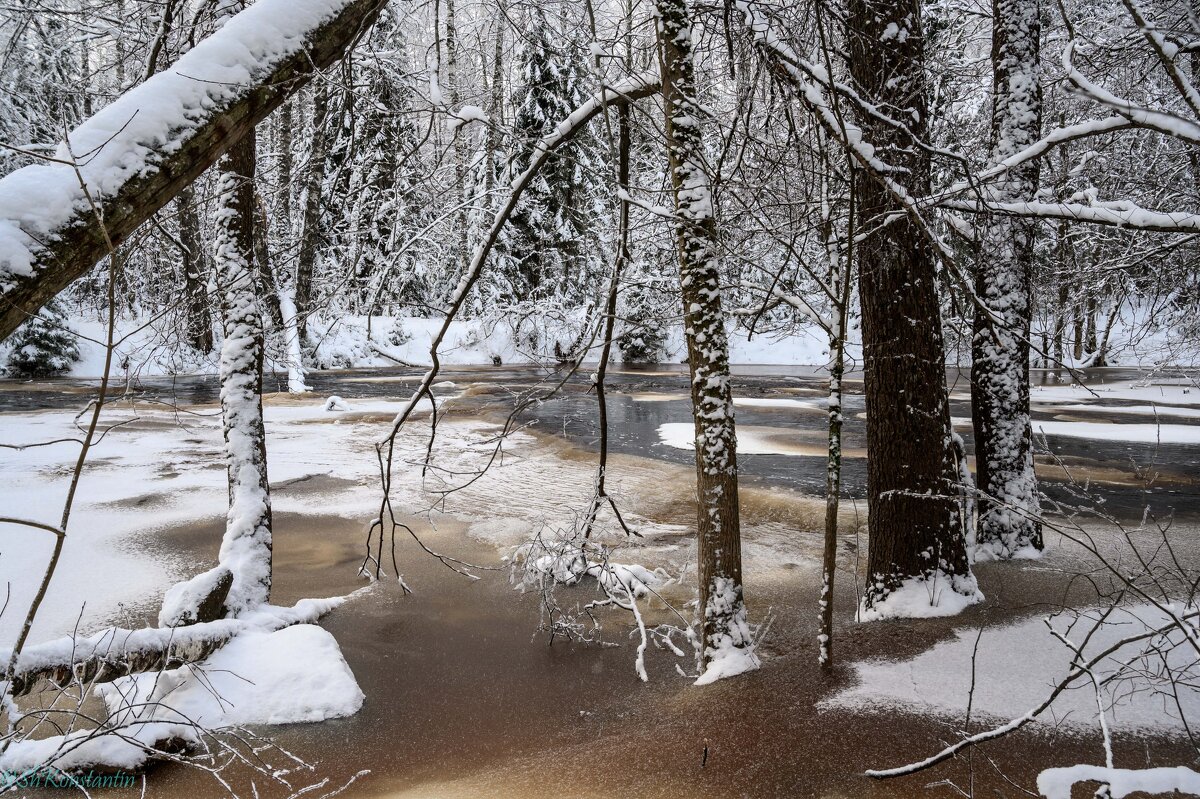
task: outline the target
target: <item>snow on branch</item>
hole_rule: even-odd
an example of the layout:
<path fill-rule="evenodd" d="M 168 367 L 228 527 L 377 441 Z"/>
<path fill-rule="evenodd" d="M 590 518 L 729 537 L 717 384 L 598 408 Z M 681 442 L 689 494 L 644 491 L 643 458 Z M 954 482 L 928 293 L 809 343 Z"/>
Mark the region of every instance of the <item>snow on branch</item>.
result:
<path fill-rule="evenodd" d="M 386 0 L 259 0 L 179 59 L 175 65 L 135 87 L 70 132 L 53 157 L 0 178 L 0 339 L 6 337 L 26 318 L 106 255 L 105 228 L 114 245 L 120 243 L 307 81 L 312 74 L 336 61 L 373 21 Z"/>
<path fill-rule="evenodd" d="M 1138 126 L 1149 129 L 1194 145 L 1200 145 L 1200 123 L 1175 114 L 1143 106 L 1117 95 L 1087 78 L 1074 64 L 1075 42 L 1067 42 L 1062 55 L 1062 63 L 1068 79 L 1075 88 L 1097 103 L 1108 108 Z"/>
<path fill-rule="evenodd" d="M 90 683 L 103 683 L 136 673 L 173 668 L 205 658 L 241 633 L 251 631 L 268 632 L 299 624 L 311 624 L 333 609 L 344 603 L 348 596 L 323 599 L 305 599 L 290 608 L 266 605 L 238 617 L 175 628 L 146 628 L 134 630 L 111 627 L 85 637 L 64 637 L 26 648 L 21 652 L 11 680 L 11 696 L 20 696 L 34 691 L 41 680 L 46 679 L 61 685 L 75 678 Z M 0 662 L 8 662 L 9 652 L 0 650 Z"/>
<path fill-rule="evenodd" d="M 1188 212 L 1165 212 L 1146 209 L 1128 201 L 1088 204 L 1072 203 L 1022 202 L 996 202 L 978 203 L 971 201 L 946 200 L 939 204 L 942 208 L 972 213 L 991 213 L 1012 216 L 1035 217 L 1092 223 L 1130 229 L 1178 233 L 1200 233 L 1200 214 Z"/>

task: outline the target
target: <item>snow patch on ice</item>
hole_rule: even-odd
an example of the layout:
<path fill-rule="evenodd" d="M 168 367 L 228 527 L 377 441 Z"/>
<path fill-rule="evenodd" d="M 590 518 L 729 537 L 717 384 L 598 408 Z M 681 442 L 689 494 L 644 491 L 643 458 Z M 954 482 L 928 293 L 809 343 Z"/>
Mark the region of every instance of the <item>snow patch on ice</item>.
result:
<path fill-rule="evenodd" d="M 793 444 L 789 444 L 786 439 L 799 437 L 798 431 L 776 428 L 757 429 L 748 425 L 741 425 L 737 430 L 737 455 L 765 454 L 794 456 L 808 453 Z M 695 431 L 693 422 L 662 423 L 657 430 L 661 444 L 677 449 L 688 450 L 695 450 Z"/>
<path fill-rule="evenodd" d="M 1053 687 L 1069 673 L 1074 655 L 1052 634 L 1044 617 L 1032 617 L 1001 626 L 959 629 L 951 639 L 938 643 L 923 653 L 904 660 L 869 660 L 853 664 L 858 683 L 821 702 L 818 708 L 878 712 L 899 709 L 961 719 L 970 705 L 973 717 L 1001 722 L 1021 716 L 1047 699 Z M 1185 735 L 1173 698 L 1145 687 L 1133 691 L 1128 679 L 1111 681 L 1104 697 L 1108 723 L 1115 730 Z M 1098 726 L 1096 693 L 1087 678 L 1081 678 L 1056 698 L 1052 706 L 1033 723 L 1095 730 Z M 1098 653 L 1143 630 L 1163 625 L 1167 618 L 1161 611 L 1145 606 L 1132 606 L 1113 613 L 1089 639 L 1085 654 Z M 1095 674 L 1102 681 L 1118 671 L 1129 674 L 1128 662 L 1142 649 L 1140 643 L 1122 647 L 1096 665 Z M 1155 642 L 1169 654 L 1169 661 L 1177 671 L 1190 668 L 1196 652 L 1188 642 Z M 1200 690 L 1180 684 L 1179 701 L 1189 721 L 1200 718 Z M 1084 611 L 1070 638 L 1081 639 L 1099 617 L 1099 611 Z M 1074 616 L 1064 615 L 1050 620 L 1055 630 L 1065 634 Z"/>
<path fill-rule="evenodd" d="M 1200 425 L 1162 424 L 1121 424 L 1094 422 L 1071 422 L 1034 420 L 1032 424 L 1034 435 L 1044 434 L 1050 436 L 1081 438 L 1094 440 L 1150 443 L 1159 442 L 1166 444 L 1200 444 Z"/>
<path fill-rule="evenodd" d="M 1136 792 L 1151 794 L 1179 793 L 1200 795 L 1200 774 L 1185 767 L 1165 767 L 1141 769 L 1123 769 L 1086 765 L 1045 769 L 1037 778 L 1038 792 L 1048 799 L 1071 799 L 1073 785 L 1083 782 L 1095 782 L 1109 786 L 1108 795 L 1115 799 L 1120 799 Z"/>

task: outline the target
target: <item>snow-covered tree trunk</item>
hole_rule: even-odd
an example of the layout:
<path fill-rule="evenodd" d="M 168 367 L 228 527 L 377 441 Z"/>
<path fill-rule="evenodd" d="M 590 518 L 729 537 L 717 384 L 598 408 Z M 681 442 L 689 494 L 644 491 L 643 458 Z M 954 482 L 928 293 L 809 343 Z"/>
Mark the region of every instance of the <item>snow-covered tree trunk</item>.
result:
<path fill-rule="evenodd" d="M 988 312 L 976 309 L 972 348 L 972 408 L 978 487 L 981 493 L 976 557 L 1005 559 L 1041 551 L 1042 539 L 1029 412 L 1029 372 L 1032 268 L 1036 220 L 996 215 L 987 220 L 975 273 L 976 292 Z M 993 0 L 993 74 L 992 163 L 1000 162 L 1034 143 L 1041 134 L 1041 90 L 1039 80 L 1039 0 Z M 1006 173 L 991 189 L 990 199 L 998 202 L 1031 201 L 1037 196 L 1040 161 L 1034 159 Z"/>
<path fill-rule="evenodd" d="M 676 245 L 679 262 L 695 430 L 698 507 L 697 553 L 702 634 L 699 685 L 758 667 L 743 595 L 734 414 L 729 377 L 728 348 L 719 281 L 716 228 L 709 178 L 705 170 L 700 122 L 705 114 L 697 100 L 694 70 L 692 29 L 687 0 L 656 0 L 658 38 L 666 121 L 667 147 L 675 203 Z"/>
<path fill-rule="evenodd" d="M 858 219 L 866 233 L 858 247 L 867 422 L 869 526 L 868 574 L 862 607 L 864 619 L 911 614 L 907 599 L 936 595 L 944 613 L 979 596 L 970 571 L 958 507 L 957 471 L 952 443 L 935 259 L 931 243 L 874 170 L 855 170 Z M 865 95 L 891 118 L 904 118 L 904 129 L 867 113 L 860 116 L 864 139 L 890 168 L 886 175 L 911 197 L 929 194 L 930 159 L 913 139 L 926 139 L 927 110 L 920 0 L 851 0 L 848 7 L 851 73 Z M 889 603 L 897 589 L 908 589 Z M 920 584 L 937 580 L 938 586 Z"/>
<path fill-rule="evenodd" d="M 233 580 L 224 606 L 230 616 L 269 600 L 272 554 L 271 513 L 261 395 L 264 351 L 264 330 L 253 257 L 255 137 L 248 135 L 217 163 L 219 206 L 217 214 L 214 256 L 217 283 L 224 317 L 224 334 L 220 362 L 221 402 L 227 460 L 229 501 L 226 529 L 219 556 L 220 564 L 232 573 Z"/>

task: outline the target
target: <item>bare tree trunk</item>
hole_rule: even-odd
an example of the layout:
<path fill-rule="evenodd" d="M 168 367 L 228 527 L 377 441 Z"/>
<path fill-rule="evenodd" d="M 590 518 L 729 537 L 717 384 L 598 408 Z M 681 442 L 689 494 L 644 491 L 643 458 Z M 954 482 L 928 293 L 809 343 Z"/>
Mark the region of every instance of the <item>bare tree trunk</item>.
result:
<path fill-rule="evenodd" d="M 1085 333 L 1084 349 L 1088 355 L 1094 354 L 1098 350 L 1096 317 L 1097 311 L 1097 300 L 1095 291 L 1089 291 L 1086 302 Z"/>
<path fill-rule="evenodd" d="M 460 101 L 460 85 L 458 65 L 459 38 L 457 29 L 455 4 L 454 0 L 446 0 L 446 14 L 445 29 L 446 33 L 447 75 L 449 101 L 452 109 L 457 111 Z M 454 150 L 454 167 L 455 195 L 458 200 L 466 200 L 470 193 L 467 183 L 467 170 L 468 146 L 466 138 L 469 135 L 465 126 L 459 128 L 455 135 Z M 456 222 L 458 237 L 458 254 L 457 258 L 458 274 L 465 272 L 467 266 L 469 247 L 469 224 L 467 208 L 463 207 L 456 215 Z"/>
<path fill-rule="evenodd" d="M 1055 309 L 1053 356 L 1057 366 L 1062 364 L 1066 356 L 1066 344 L 1067 312 L 1069 300 L 1069 287 L 1065 277 L 1066 253 L 1066 222 L 1061 222 L 1058 229 L 1058 244 L 1056 248 L 1056 268 L 1055 275 L 1058 281 L 1058 289 L 1057 302 Z"/>
<path fill-rule="evenodd" d="M 270 320 L 272 328 L 279 330 L 283 324 L 278 285 L 270 257 L 269 240 L 269 220 L 266 204 L 261 195 L 255 192 L 255 205 L 256 223 L 253 228 L 254 244 L 253 248 L 259 287 L 264 309 Z"/>
<path fill-rule="evenodd" d="M 500 145 L 498 129 L 503 122 L 504 99 L 503 88 L 503 50 L 505 18 L 502 13 L 497 15 L 492 68 L 491 104 L 488 110 L 493 122 L 487 126 L 485 145 L 487 161 L 484 173 L 486 201 L 490 208 L 494 203 L 491 196 L 496 180 L 496 166 Z"/>
<path fill-rule="evenodd" d="M 1082 302 L 1078 297 L 1073 304 L 1072 309 L 1073 333 L 1073 345 L 1072 352 L 1074 361 L 1078 362 L 1083 359 L 1084 347 L 1084 327 Z"/>
<path fill-rule="evenodd" d="M 1030 219 L 998 216 L 989 217 L 975 273 L 975 290 L 987 312 L 976 308 L 972 344 L 972 410 L 978 487 L 980 494 L 976 557 L 1003 559 L 1042 550 L 1043 544 L 1029 410 L 1029 368 L 1032 303 L 1032 270 L 1037 223 Z M 1041 96 L 1039 60 L 1040 14 L 1039 0 L 993 0 L 993 74 L 992 163 L 999 163 L 1038 140 L 1041 130 Z M 990 199 L 999 202 L 1034 200 L 1039 186 L 1039 163 L 1036 159 L 1009 172 L 992 189 Z"/>
<path fill-rule="evenodd" d="M 279 193 L 277 221 L 281 236 L 286 241 L 291 241 L 292 229 L 292 199 L 293 165 L 294 161 L 292 152 L 293 140 L 293 102 L 289 100 L 281 105 L 275 115 L 277 136 Z"/>
<path fill-rule="evenodd" d="M 307 332 L 308 316 L 312 309 L 312 284 L 320 236 L 321 202 L 328 144 L 327 140 L 326 119 L 328 112 L 328 89 L 321 80 L 314 85 L 311 122 L 312 128 L 311 144 L 303 191 L 303 218 L 294 289 L 294 301 L 299 335 L 302 340 Z"/>
<path fill-rule="evenodd" d="M 910 582 L 947 579 L 948 587 L 971 600 L 979 596 L 969 567 L 958 504 L 957 474 L 950 423 L 935 259 L 930 242 L 881 181 L 866 169 L 856 171 L 857 208 L 864 228 L 872 229 L 858 246 L 867 418 L 869 526 L 868 578 L 863 600 L 864 619 L 900 613 L 881 605 L 893 592 Z M 929 192 L 930 168 L 928 157 L 913 138 L 925 139 L 927 120 L 921 5 L 917 0 L 850 0 L 848 22 L 851 35 L 850 71 L 868 99 L 907 121 L 905 130 L 863 115 L 864 138 L 894 170 L 887 174 L 912 196 L 925 196 Z M 896 219 L 884 228 L 877 223 L 888 217 Z"/>
<path fill-rule="evenodd" d="M 184 308 L 186 337 L 189 345 L 203 353 L 211 352 L 214 344 L 212 325 L 208 302 L 207 277 L 200 236 L 200 225 L 193 186 L 189 185 L 182 190 L 176 199 L 180 239 L 182 245 L 181 264 L 184 286 Z"/>
<path fill-rule="evenodd" d="M 728 346 L 721 300 L 716 229 L 709 178 L 704 167 L 700 121 L 705 115 L 696 98 L 690 13 L 685 0 L 656 0 L 658 35 L 666 119 L 667 148 L 675 201 L 677 246 L 691 381 L 696 453 L 698 508 L 697 551 L 702 632 L 699 685 L 758 667 L 743 597 L 734 415 L 729 377 Z"/>
<path fill-rule="evenodd" d="M 837 293 L 829 332 L 830 350 L 830 368 L 828 402 L 828 439 L 825 525 L 820 602 L 820 619 L 818 637 L 818 663 L 827 674 L 833 670 L 833 599 L 837 560 L 838 519 L 842 470 L 843 388 L 847 326 L 853 273 L 855 226 L 855 194 L 851 175 L 846 253 L 840 257 L 831 219 L 827 221 L 825 236 L 830 264 L 829 288 Z M 823 191 L 828 191 L 827 182 L 823 181 Z M 828 201 L 823 199 L 823 206 L 828 208 Z"/>
<path fill-rule="evenodd" d="M 272 555 L 271 516 L 265 437 L 261 402 L 264 349 L 263 321 L 253 260 L 254 194 L 255 151 L 253 134 L 243 138 L 218 164 L 218 188 L 220 197 L 214 254 L 218 289 L 225 319 L 220 368 L 222 417 L 228 468 L 229 510 L 219 560 L 234 576 L 225 604 L 229 616 L 269 601 Z"/>

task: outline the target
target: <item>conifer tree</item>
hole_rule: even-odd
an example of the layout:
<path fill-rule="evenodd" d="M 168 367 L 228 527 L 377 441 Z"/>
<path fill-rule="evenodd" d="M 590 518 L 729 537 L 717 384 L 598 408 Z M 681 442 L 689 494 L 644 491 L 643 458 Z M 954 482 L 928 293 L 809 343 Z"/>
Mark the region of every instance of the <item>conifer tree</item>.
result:
<path fill-rule="evenodd" d="M 9 376 L 29 378 L 57 376 L 65 373 L 81 358 L 75 336 L 67 326 L 66 316 L 57 300 L 52 300 L 15 332 L 11 342 L 11 350 L 5 367 Z"/>

